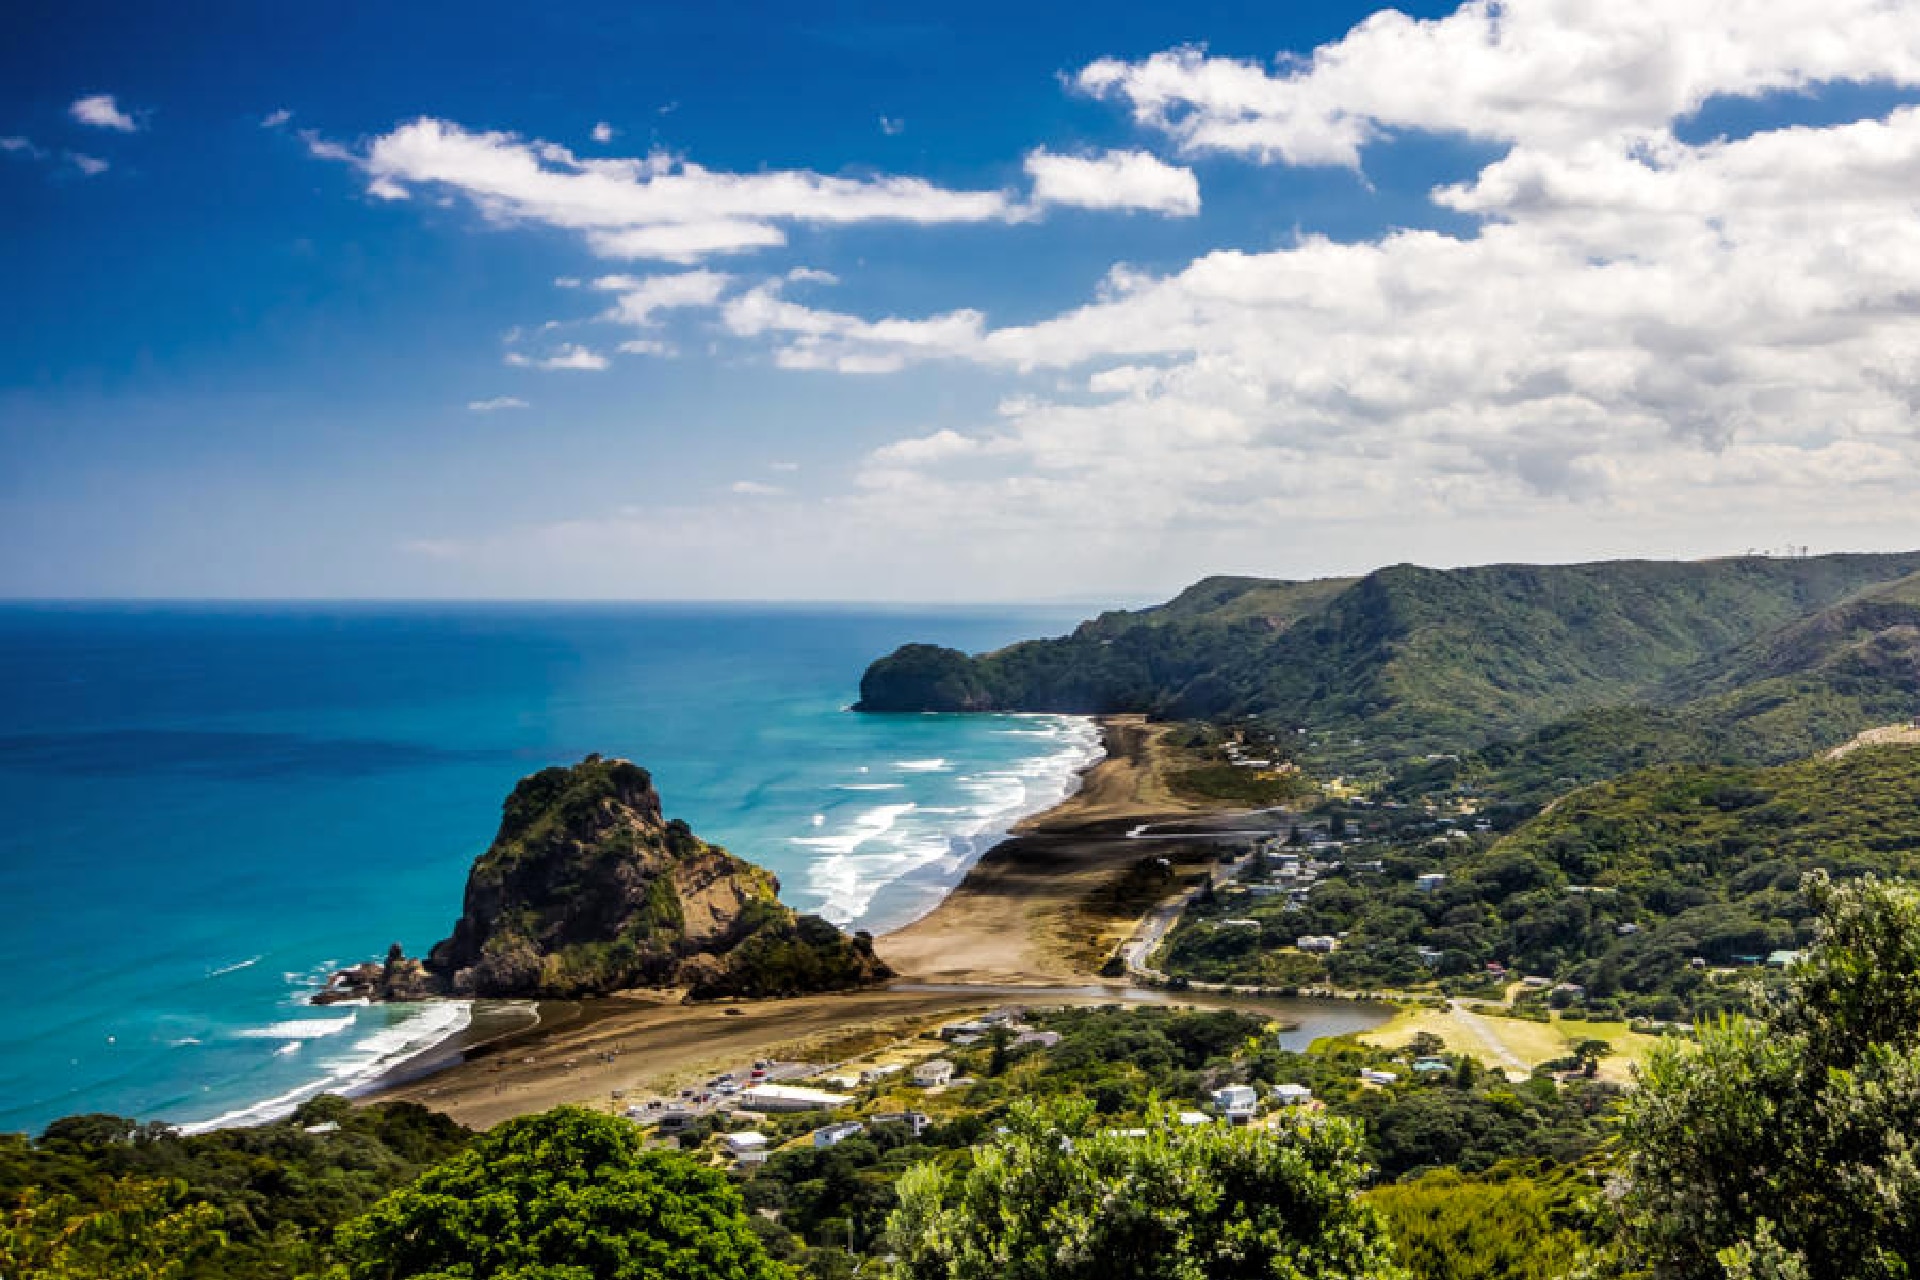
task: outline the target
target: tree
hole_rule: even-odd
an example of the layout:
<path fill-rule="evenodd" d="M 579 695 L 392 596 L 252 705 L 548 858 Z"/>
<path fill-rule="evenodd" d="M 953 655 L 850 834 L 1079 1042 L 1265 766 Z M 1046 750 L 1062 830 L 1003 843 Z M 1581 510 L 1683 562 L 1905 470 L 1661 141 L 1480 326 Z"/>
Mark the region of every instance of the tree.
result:
<path fill-rule="evenodd" d="M 1697 1047 L 1662 1046 L 1649 1061 L 1622 1117 L 1626 1162 L 1621 1201 L 1625 1238 L 1660 1280 L 1909 1280 L 1920 1257 L 1920 1164 L 1911 1135 L 1920 1131 L 1920 888 L 1869 878 L 1836 887 L 1816 872 L 1802 886 L 1822 916 L 1817 936 L 1762 1022 L 1733 1015 L 1701 1029 Z"/>
<path fill-rule="evenodd" d="M 335 1275 L 355 1280 L 661 1280 L 790 1280 L 791 1272 L 770 1258 L 750 1225 L 738 1194 L 722 1175 L 676 1153 L 645 1149 L 639 1129 L 629 1122 L 570 1106 L 502 1124 L 340 1230 L 339 1247 L 347 1262 Z"/>
<path fill-rule="evenodd" d="M 89 1280 L 110 1275 L 118 1280 L 175 1280 L 223 1245 L 218 1211 L 209 1204 L 185 1202 L 185 1186 L 164 1180 L 120 1179 L 106 1185 L 91 1204 L 67 1195 L 44 1197 L 36 1191 L 26 1192 L 12 1208 L 0 1209 L 0 1275 L 10 1280 Z"/>
<path fill-rule="evenodd" d="M 998 1140 L 977 1150 L 972 1167 L 960 1173 L 936 1164 L 920 1164 L 903 1175 L 887 1236 L 906 1280 L 1253 1280 L 1404 1280 L 1377 1212 L 1354 1195 L 1366 1173 L 1357 1126 L 1339 1119 L 1305 1117 L 1278 1132 L 1210 1125 L 1188 1128 L 1157 1109 L 1143 1134 L 1096 1129 L 1091 1107 L 1077 1100 L 1048 1107 L 1016 1103 Z"/>

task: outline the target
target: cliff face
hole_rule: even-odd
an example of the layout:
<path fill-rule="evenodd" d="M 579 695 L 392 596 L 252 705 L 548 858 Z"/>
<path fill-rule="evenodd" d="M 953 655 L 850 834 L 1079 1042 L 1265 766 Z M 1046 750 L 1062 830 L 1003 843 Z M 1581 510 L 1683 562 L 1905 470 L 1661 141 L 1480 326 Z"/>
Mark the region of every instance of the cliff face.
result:
<path fill-rule="evenodd" d="M 849 937 L 823 920 L 798 915 L 778 901 L 778 883 L 770 873 L 696 837 L 683 821 L 663 819 L 659 797 L 646 771 L 630 762 L 593 757 L 569 768 L 549 768 L 522 780 L 507 800 L 498 836 L 470 871 L 461 915 L 451 936 L 434 946 L 423 962 L 405 958 L 396 945 L 384 964 L 361 965 L 338 975 L 318 999 L 458 997 L 571 997 L 639 987 L 685 987 L 693 997 L 780 995 L 860 986 L 890 976 L 864 935 Z"/>

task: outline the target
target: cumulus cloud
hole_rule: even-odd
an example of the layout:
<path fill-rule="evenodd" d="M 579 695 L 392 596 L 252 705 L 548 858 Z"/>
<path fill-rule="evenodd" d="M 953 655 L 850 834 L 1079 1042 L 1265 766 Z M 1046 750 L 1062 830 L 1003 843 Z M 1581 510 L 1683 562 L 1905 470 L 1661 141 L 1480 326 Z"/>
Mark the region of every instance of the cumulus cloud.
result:
<path fill-rule="evenodd" d="M 1175 216 L 1194 216 L 1201 210 L 1198 180 L 1190 169 L 1169 165 L 1146 151 L 1110 151 L 1084 156 L 1053 153 L 1043 148 L 1028 153 L 1024 167 L 1032 182 L 1034 203 L 1042 205 L 1062 205 L 1101 210 L 1140 210 Z"/>
<path fill-rule="evenodd" d="M 731 284 L 733 276 L 708 270 L 694 270 L 642 278 L 621 274 L 600 277 L 592 282 L 594 288 L 618 294 L 615 304 L 603 318 L 636 327 L 646 327 L 656 324 L 661 313 L 688 308 L 702 308 L 714 305 Z"/>
<path fill-rule="evenodd" d="M 605 121 L 600 121 L 593 126 L 591 133 L 592 140 L 597 143 L 604 144 L 610 143 L 615 136 L 616 132 L 612 125 Z"/>
<path fill-rule="evenodd" d="M 491 413 L 503 411 L 525 409 L 529 407 L 528 402 L 514 396 L 501 396 L 492 398 L 472 401 L 467 404 L 468 411 L 479 413 Z"/>
<path fill-rule="evenodd" d="M 281 128 L 291 121 L 293 113 L 289 110 L 283 108 L 274 110 L 261 119 L 260 124 L 262 128 L 271 130 Z"/>
<path fill-rule="evenodd" d="M 74 152 L 66 152 L 66 158 L 82 175 L 90 177 L 99 175 L 108 171 L 110 164 L 106 160 L 82 153 Z"/>
<path fill-rule="evenodd" d="M 46 153 L 28 138 L 21 136 L 0 136 L 0 152 L 20 155 L 33 159 L 40 158 Z"/>
<path fill-rule="evenodd" d="M 1379 12 L 1307 58 L 1281 57 L 1272 72 L 1254 62 L 1209 56 L 1201 47 L 1175 48 L 1136 62 L 1098 59 L 1074 77 L 1080 90 L 1127 104 L 1138 123 L 1168 134 L 1187 151 L 1235 153 L 1292 164 L 1357 166 L 1365 144 L 1398 131 L 1442 133 L 1565 148 L 1600 137 L 1664 130 L 1715 96 L 1752 96 L 1837 82 L 1920 82 L 1920 33 L 1908 8 L 1878 0 L 1625 0 L 1597 7 L 1584 0 L 1474 0 L 1444 18 L 1418 21 L 1392 9 Z"/>
<path fill-rule="evenodd" d="M 71 104 L 69 111 L 73 119 L 88 126 L 129 133 L 137 131 L 140 126 L 136 120 L 118 107 L 115 96 L 110 94 L 100 94 L 82 97 Z"/>
<path fill-rule="evenodd" d="M 878 121 L 882 133 L 887 136 L 897 136 L 905 131 L 905 121 L 898 118 L 881 115 Z"/>
<path fill-rule="evenodd" d="M 511 366 L 532 368 L 547 371 L 600 371 L 610 367 L 607 357 L 583 345 L 569 343 L 562 345 L 546 356 L 536 357 L 517 352 L 509 352 L 503 360 Z"/>
<path fill-rule="evenodd" d="M 733 482 L 729 487 L 729 491 L 737 495 L 762 497 L 777 496 L 786 493 L 785 488 L 756 481 L 743 479 Z"/>
<path fill-rule="evenodd" d="M 901 522 L 1088 532 L 1123 494 L 1132 524 L 1202 541 L 1315 522 L 1445 520 L 1487 528 L 1523 516 L 1563 528 L 1571 513 L 1708 532 L 1736 520 L 1868 520 L 1919 531 L 1907 496 L 1920 470 L 1920 224 L 1911 195 L 1920 176 L 1920 107 L 1841 124 L 1779 127 L 1698 144 L 1679 141 L 1674 126 L 1710 97 L 1845 80 L 1919 83 L 1920 14 L 1883 5 L 1852 5 L 1817 47 L 1780 36 L 1773 7 L 1715 3 L 1598 9 L 1543 0 L 1513 0 L 1496 11 L 1476 3 L 1435 24 L 1377 15 L 1341 42 L 1273 75 L 1178 50 L 1135 64 L 1094 64 L 1081 83 L 1152 108 L 1146 120 L 1192 147 L 1287 163 L 1349 163 L 1365 141 L 1405 126 L 1510 140 L 1505 154 L 1432 193 L 1435 205 L 1474 221 L 1465 234 L 1406 228 L 1350 244 L 1307 233 L 1274 250 L 1213 252 L 1165 276 L 1117 267 L 1087 304 L 1032 323 L 996 327 L 974 309 L 877 320 L 803 306 L 762 285 L 723 304 L 731 331 L 771 342 L 780 364 L 879 373 L 930 360 L 969 362 L 1029 379 L 993 420 L 924 430 L 872 451 L 861 469 L 859 504 Z M 1415 55 L 1446 88 L 1439 103 L 1412 70 Z"/>
<path fill-rule="evenodd" d="M 579 233 L 600 257 L 687 262 L 784 244 L 789 224 L 840 225 L 868 222 L 943 223 L 1007 220 L 1021 215 L 1017 205 L 1002 191 L 953 191 L 913 177 L 841 178 L 798 169 L 724 173 L 660 152 L 637 158 L 584 158 L 559 145 L 503 132 L 471 132 L 450 121 L 422 118 L 401 126 L 355 151 L 315 137 L 309 145 L 322 158 L 350 160 L 366 174 L 369 193 L 388 198 L 422 189 L 465 198 L 493 222 L 545 225 Z"/>

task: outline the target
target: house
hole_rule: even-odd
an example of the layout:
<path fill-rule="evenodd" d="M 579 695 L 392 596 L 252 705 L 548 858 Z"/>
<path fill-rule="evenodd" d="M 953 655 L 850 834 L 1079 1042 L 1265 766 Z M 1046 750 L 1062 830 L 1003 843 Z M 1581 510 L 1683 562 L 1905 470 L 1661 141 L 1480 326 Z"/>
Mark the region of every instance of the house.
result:
<path fill-rule="evenodd" d="M 1430 968 L 1436 966 L 1444 959 L 1445 953 L 1439 949 L 1423 945 L 1415 948 L 1416 954 L 1421 963 Z"/>
<path fill-rule="evenodd" d="M 924 1088 L 946 1086 L 952 1079 L 956 1066 L 949 1060 L 936 1058 L 917 1064 L 912 1071 L 912 1083 L 916 1086 Z"/>
<path fill-rule="evenodd" d="M 864 1069 L 859 1073 L 858 1084 L 873 1084 L 881 1081 L 904 1070 L 904 1064 L 896 1063 L 891 1063 Z"/>
<path fill-rule="evenodd" d="M 1630 936 L 1639 933 L 1639 927 L 1637 923 L 1631 922 L 1622 922 L 1616 926 L 1615 933 L 1620 936 Z"/>
<path fill-rule="evenodd" d="M 1425 893 L 1430 893 L 1439 890 L 1446 881 L 1447 877 L 1445 873 L 1433 872 L 1417 876 L 1414 883 L 1417 891 Z"/>
<path fill-rule="evenodd" d="M 770 1143 L 766 1136 L 756 1131 L 727 1134 L 722 1142 L 726 1151 L 739 1164 L 757 1164 L 765 1161 Z"/>
<path fill-rule="evenodd" d="M 932 1122 L 927 1114 L 916 1111 L 876 1113 L 869 1117 L 868 1123 L 875 1128 L 890 1126 L 900 1126 L 909 1130 L 914 1137 L 919 1137 Z"/>
<path fill-rule="evenodd" d="M 991 1029 L 991 1025 L 982 1018 L 943 1025 L 939 1030 L 939 1037 L 944 1040 L 953 1040 L 962 1036 L 980 1037 Z"/>
<path fill-rule="evenodd" d="M 850 1096 L 801 1087 L 773 1084 L 761 1084 L 747 1087 L 738 1095 L 744 1108 L 763 1112 L 793 1112 L 817 1110 L 830 1110 L 853 1102 Z"/>
<path fill-rule="evenodd" d="M 1036 1045 L 1042 1048 L 1053 1048 L 1062 1040 L 1060 1033 L 1051 1031 L 1027 1030 L 1018 1034 L 1011 1043 L 1013 1047 Z"/>
<path fill-rule="evenodd" d="M 1305 1105 L 1313 1100 L 1312 1088 L 1294 1083 L 1283 1083 L 1272 1086 L 1270 1093 L 1273 1100 L 1279 1105 L 1289 1107 Z"/>
<path fill-rule="evenodd" d="M 1183 1110 L 1177 1113 L 1177 1121 L 1184 1127 L 1194 1127 L 1213 1123 L 1214 1118 L 1201 1111 L 1191 1110 Z"/>
<path fill-rule="evenodd" d="M 1232 1123 L 1244 1123 L 1253 1116 L 1257 1108 L 1258 1094 L 1252 1086 L 1236 1084 L 1213 1090 L 1210 1098 L 1216 1110 Z"/>
<path fill-rule="evenodd" d="M 821 1127 L 813 1131 L 811 1137 L 815 1148 L 830 1148 L 837 1145 L 846 1139 L 864 1132 L 864 1125 L 857 1121 L 846 1121 Z"/>
<path fill-rule="evenodd" d="M 1358 1075 L 1363 1082 L 1380 1086 L 1390 1086 L 1398 1082 L 1398 1076 L 1395 1072 L 1373 1069 L 1362 1069 Z"/>
<path fill-rule="evenodd" d="M 1425 1057 L 1415 1060 L 1412 1064 L 1412 1070 L 1418 1075 L 1431 1075 L 1446 1074 L 1452 1072 L 1454 1068 L 1445 1059 L 1430 1057 Z"/>
<path fill-rule="evenodd" d="M 694 1112 L 684 1107 L 670 1106 L 651 1114 L 660 1133 L 675 1133 L 685 1128 L 695 1117 Z"/>
<path fill-rule="evenodd" d="M 1785 968 L 1798 960 L 1801 953 L 1797 950 L 1775 950 L 1768 955 L 1765 962 L 1768 967 L 1779 968 Z"/>
<path fill-rule="evenodd" d="M 1296 947 L 1303 952 L 1326 954 L 1335 951 L 1339 942 L 1335 937 L 1322 935 L 1302 935 L 1297 938 Z"/>

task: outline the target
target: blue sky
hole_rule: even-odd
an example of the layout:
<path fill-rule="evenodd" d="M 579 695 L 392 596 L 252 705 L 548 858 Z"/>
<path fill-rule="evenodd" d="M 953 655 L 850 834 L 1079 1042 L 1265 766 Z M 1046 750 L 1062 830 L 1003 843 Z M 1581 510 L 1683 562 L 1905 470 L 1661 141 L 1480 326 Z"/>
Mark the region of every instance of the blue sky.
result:
<path fill-rule="evenodd" d="M 1920 545 L 1911 502 L 1920 342 L 1914 328 L 1920 21 L 1865 0 L 1752 15 L 1734 3 L 1626 4 L 1598 17 L 1567 0 L 1516 0 L 1503 8 L 1235 5 L 1010 6 L 340 6 L 16 6 L 0 69 L 0 593 L 13 595 L 734 597 L 943 599 L 1144 598 L 1213 570 L 1308 576 L 1387 562 L 1710 554 L 1793 542 L 1825 549 Z M 1814 51 L 1797 34 L 1817 11 L 1837 39 Z"/>

